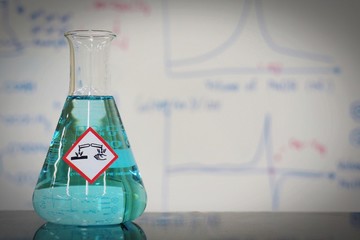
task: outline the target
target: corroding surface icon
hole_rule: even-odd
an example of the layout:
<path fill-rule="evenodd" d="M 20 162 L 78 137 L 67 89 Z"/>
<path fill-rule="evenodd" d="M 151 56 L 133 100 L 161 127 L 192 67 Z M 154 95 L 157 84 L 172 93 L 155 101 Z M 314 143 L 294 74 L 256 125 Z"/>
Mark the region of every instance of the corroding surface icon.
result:
<path fill-rule="evenodd" d="M 98 177 L 118 158 L 117 154 L 114 151 L 107 143 L 93 128 L 89 127 L 77 140 L 68 151 L 64 156 L 63 159 L 66 162 L 76 171 L 88 181 L 91 183 L 95 182 Z"/>
<path fill-rule="evenodd" d="M 97 148 L 97 152 L 98 152 L 95 156 L 94 154 L 94 158 L 98 160 L 106 160 L 105 155 L 106 157 L 105 151 L 106 153 L 106 149 L 107 148 L 103 149 L 103 145 L 94 143 L 88 144 L 90 143 L 88 143 L 84 144 L 78 145 L 78 152 L 75 152 L 75 155 L 77 156 L 73 156 L 72 155 L 71 160 L 75 160 L 88 159 L 88 157 L 87 155 L 83 155 L 83 153 L 82 149 L 84 148 L 93 147 Z"/>

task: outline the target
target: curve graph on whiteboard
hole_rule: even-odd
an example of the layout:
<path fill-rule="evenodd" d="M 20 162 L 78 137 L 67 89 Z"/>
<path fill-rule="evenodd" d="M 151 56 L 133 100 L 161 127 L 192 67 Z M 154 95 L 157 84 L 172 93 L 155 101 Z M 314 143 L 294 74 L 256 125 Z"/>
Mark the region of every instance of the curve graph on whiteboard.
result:
<path fill-rule="evenodd" d="M 164 143 L 163 162 L 164 168 L 163 175 L 163 207 L 165 211 L 168 207 L 169 184 L 170 176 L 187 173 L 199 173 L 217 175 L 232 173 L 247 174 L 254 176 L 254 175 L 267 176 L 270 190 L 273 210 L 278 210 L 280 206 L 280 199 L 282 186 L 287 180 L 294 179 L 311 179 L 315 180 L 319 179 L 328 179 L 330 182 L 336 180 L 336 172 L 334 171 L 301 170 L 294 168 L 279 168 L 274 165 L 271 129 L 271 115 L 267 114 L 264 118 L 261 135 L 258 142 L 255 152 L 252 158 L 246 162 L 237 164 L 235 163 L 208 164 L 193 162 L 178 164 L 171 163 L 170 153 L 169 155 L 171 132 L 171 116 L 170 112 L 165 112 L 164 137 Z M 261 156 L 265 156 L 265 168 L 259 164 L 262 160 Z"/>
<path fill-rule="evenodd" d="M 169 77 L 180 78 L 205 77 L 220 75 L 259 74 L 277 73 L 301 75 L 315 74 L 336 75 L 341 72 L 340 67 L 335 65 L 331 56 L 307 51 L 299 50 L 288 47 L 282 46 L 275 41 L 266 23 L 261 0 L 244 0 L 238 21 L 232 33 L 214 48 L 196 56 L 184 58 L 177 58 L 173 56 L 172 47 L 172 43 L 173 39 L 171 35 L 173 31 L 169 4 L 169 0 L 163 0 L 163 32 L 165 56 L 164 64 L 166 73 Z M 274 53 L 283 56 L 299 59 L 306 60 L 313 63 L 319 63 L 319 66 L 297 66 L 293 67 L 287 66 L 277 66 L 275 70 L 273 66 L 254 66 L 220 67 L 213 67 L 196 69 L 197 64 L 203 63 L 217 57 L 232 47 L 241 37 L 247 24 L 247 21 L 253 11 L 256 19 L 260 34 L 260 38 L 264 41 L 266 46 Z M 184 71 L 184 67 L 195 67 Z"/>

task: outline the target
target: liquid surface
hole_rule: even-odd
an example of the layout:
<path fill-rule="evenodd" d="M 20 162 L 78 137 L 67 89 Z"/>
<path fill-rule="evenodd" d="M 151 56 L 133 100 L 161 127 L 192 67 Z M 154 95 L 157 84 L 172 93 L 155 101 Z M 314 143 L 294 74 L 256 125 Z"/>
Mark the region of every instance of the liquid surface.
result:
<path fill-rule="evenodd" d="M 131 220 L 141 215 L 145 208 L 147 199 L 145 189 L 130 147 L 129 142 L 114 100 L 112 96 L 69 96 L 66 100 L 53 137 L 33 195 L 33 204 L 36 212 L 47 221 L 62 224 L 85 225 L 96 225 L 115 224 Z M 63 160 L 64 155 L 76 141 L 89 127 L 93 128 L 111 147 L 119 157 L 93 184 L 89 184 L 83 177 Z M 106 209 L 110 205 L 112 210 Z"/>

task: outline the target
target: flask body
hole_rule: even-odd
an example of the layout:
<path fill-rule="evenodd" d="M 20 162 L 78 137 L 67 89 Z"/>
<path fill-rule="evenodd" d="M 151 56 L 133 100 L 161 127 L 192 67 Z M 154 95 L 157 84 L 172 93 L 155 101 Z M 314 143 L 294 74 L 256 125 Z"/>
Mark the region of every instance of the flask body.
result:
<path fill-rule="evenodd" d="M 52 140 L 33 195 L 33 205 L 35 210 L 41 217 L 50 222 L 62 224 L 77 225 L 103 225 L 116 224 L 135 219 L 143 213 L 146 205 L 146 192 L 139 172 L 131 150 L 129 142 L 113 97 L 109 96 L 68 96 Z M 83 176 L 87 172 L 83 173 L 78 169 L 73 167 L 64 160 L 64 156 L 76 141 L 90 127 L 95 130 L 102 140 L 107 142 L 107 146 L 116 153 L 117 159 L 108 166 L 102 173 L 91 183 Z M 88 161 L 88 159 L 80 159 L 79 161 Z"/>

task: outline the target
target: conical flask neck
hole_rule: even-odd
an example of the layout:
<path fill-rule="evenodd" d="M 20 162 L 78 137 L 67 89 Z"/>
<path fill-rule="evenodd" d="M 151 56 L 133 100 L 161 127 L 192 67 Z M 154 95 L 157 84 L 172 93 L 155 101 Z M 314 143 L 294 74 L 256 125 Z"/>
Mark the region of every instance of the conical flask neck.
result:
<path fill-rule="evenodd" d="M 111 42 L 116 36 L 116 35 L 108 31 L 92 30 L 79 30 L 67 32 L 65 35 L 69 43 L 70 51 L 70 78 L 69 95 L 109 95 L 108 91 L 110 78 L 108 67 L 109 54 Z"/>

